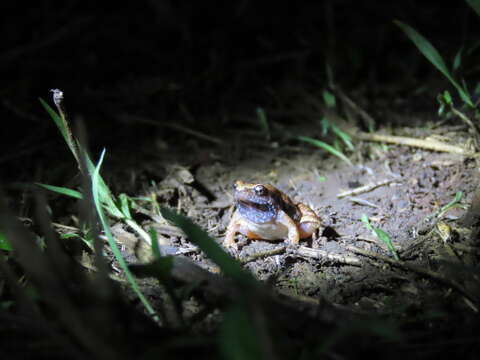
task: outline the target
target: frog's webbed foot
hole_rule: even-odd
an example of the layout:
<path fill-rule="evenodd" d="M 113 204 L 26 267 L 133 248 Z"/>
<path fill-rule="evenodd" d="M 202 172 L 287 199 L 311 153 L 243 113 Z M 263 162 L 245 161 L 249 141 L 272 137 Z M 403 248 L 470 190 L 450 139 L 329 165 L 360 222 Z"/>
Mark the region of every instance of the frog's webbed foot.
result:
<path fill-rule="evenodd" d="M 226 250 L 227 253 L 233 258 L 238 260 L 240 257 L 240 251 L 237 246 L 233 246 L 235 247 L 228 247 Z"/>

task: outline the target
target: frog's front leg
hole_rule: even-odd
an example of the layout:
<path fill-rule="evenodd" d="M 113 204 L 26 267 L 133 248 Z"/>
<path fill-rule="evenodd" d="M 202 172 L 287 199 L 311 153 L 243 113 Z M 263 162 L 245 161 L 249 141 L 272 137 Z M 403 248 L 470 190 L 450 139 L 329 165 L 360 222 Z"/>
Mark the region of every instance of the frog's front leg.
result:
<path fill-rule="evenodd" d="M 299 242 L 300 237 L 298 228 L 294 221 L 282 210 L 280 210 L 277 216 L 277 222 L 284 225 L 288 230 L 288 240 L 290 244 L 297 245 Z"/>
<path fill-rule="evenodd" d="M 237 211 L 235 211 L 227 227 L 225 238 L 223 244 L 227 247 L 235 247 L 235 236 L 236 234 L 239 230 L 240 224 L 239 219 L 240 221 L 240 216 Z"/>

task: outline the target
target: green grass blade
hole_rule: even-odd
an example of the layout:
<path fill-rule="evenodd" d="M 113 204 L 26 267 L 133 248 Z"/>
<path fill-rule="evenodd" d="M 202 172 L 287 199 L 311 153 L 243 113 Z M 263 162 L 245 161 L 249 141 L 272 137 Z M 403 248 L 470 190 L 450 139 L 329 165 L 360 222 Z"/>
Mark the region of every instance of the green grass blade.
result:
<path fill-rule="evenodd" d="M 157 259 L 157 260 L 161 258 L 161 254 L 159 246 L 157 233 L 155 229 L 152 226 L 149 231 L 150 239 L 151 237 L 151 242 L 152 254 L 153 254 L 155 259 Z"/>
<path fill-rule="evenodd" d="M 39 100 L 42 105 L 47 112 L 53 120 L 61 133 L 70 150 L 78 162 L 76 147 L 75 149 L 75 145 L 70 137 L 69 131 L 66 127 L 66 124 L 58 113 L 46 103 L 43 99 L 39 98 Z"/>
<path fill-rule="evenodd" d="M 68 131 L 69 130 L 65 128 L 65 125 L 63 121 L 56 111 L 51 107 L 41 98 L 39 98 L 39 100 L 41 104 L 53 120 L 60 131 L 66 142 L 69 144 Z"/>
<path fill-rule="evenodd" d="M 239 263 L 223 250 L 219 244 L 208 235 L 205 231 L 195 224 L 188 218 L 173 211 L 167 208 L 163 207 L 160 210 L 163 217 L 183 230 L 189 240 L 200 248 L 213 261 L 217 264 L 225 275 L 239 281 L 240 283 L 247 284 L 245 283 L 251 284 L 255 281 L 250 275 L 243 270 Z"/>
<path fill-rule="evenodd" d="M 392 254 L 395 259 L 395 260 L 399 261 L 400 260 L 397 253 L 395 248 L 394 247 L 392 241 L 390 237 L 386 232 L 379 228 L 375 228 L 374 230 L 376 235 L 381 241 L 385 243 L 385 244 Z"/>
<path fill-rule="evenodd" d="M 456 192 L 454 200 L 452 202 L 456 203 L 460 202 L 463 196 L 463 192 L 461 191 L 457 191 L 459 192 Z"/>
<path fill-rule="evenodd" d="M 266 114 L 263 108 L 259 107 L 256 110 L 258 120 L 259 120 L 260 125 L 261 129 L 265 135 L 266 139 L 269 140 L 270 138 L 270 130 Z"/>
<path fill-rule="evenodd" d="M 105 154 L 105 150 L 103 150 L 100 157 L 98 164 L 95 168 L 92 178 L 92 193 L 95 206 L 103 229 L 111 249 L 120 266 L 124 272 L 130 285 L 151 316 L 155 316 L 156 313 L 151 305 L 141 291 L 134 277 L 119 250 L 111 232 L 100 200 L 100 177 L 99 173 L 103 159 Z"/>
<path fill-rule="evenodd" d="M 349 150 L 353 151 L 354 149 L 354 147 L 351 141 L 351 137 L 350 135 L 343 131 L 335 125 L 332 124 L 331 129 L 332 127 L 332 130 L 343 142 L 347 147 Z"/>
<path fill-rule="evenodd" d="M 12 248 L 10 244 L 7 240 L 6 235 L 2 232 L 0 230 L 0 250 L 8 251 L 12 251 Z"/>
<path fill-rule="evenodd" d="M 442 57 L 432 44 L 424 37 L 411 27 L 395 19 L 394 23 L 402 29 L 402 30 L 416 46 L 419 50 L 441 73 L 454 85 L 463 101 L 473 108 L 474 106 L 467 92 L 453 77 L 447 67 Z"/>
<path fill-rule="evenodd" d="M 361 219 L 362 223 L 364 224 L 367 229 L 373 232 L 374 232 L 374 230 L 369 221 L 369 219 L 367 215 L 366 214 L 362 214 Z"/>
<path fill-rule="evenodd" d="M 304 136 L 298 136 L 297 138 L 302 141 L 306 142 L 321 148 L 329 152 L 333 155 L 339 158 L 351 166 L 353 166 L 352 162 L 341 152 L 337 150 L 333 147 L 325 142 L 308 137 Z"/>
<path fill-rule="evenodd" d="M 119 202 L 120 206 L 120 210 L 125 218 L 130 219 L 132 218 L 130 210 L 131 205 L 132 201 L 126 194 L 120 194 L 118 197 Z"/>
<path fill-rule="evenodd" d="M 395 19 L 394 23 L 401 28 L 404 32 L 426 58 L 440 71 L 446 76 L 449 80 L 454 81 L 451 77 L 451 75 L 442 57 L 432 44 L 424 37 L 414 29 L 406 24 L 396 20 Z"/>
<path fill-rule="evenodd" d="M 324 89 L 322 93 L 323 98 L 325 105 L 329 108 L 334 108 L 336 105 L 336 99 L 334 95 L 330 92 L 328 90 Z"/>
<path fill-rule="evenodd" d="M 448 210 L 460 202 L 463 196 L 463 192 L 462 191 L 457 191 L 453 200 L 443 207 L 441 208 L 441 212 L 444 212 Z"/>
<path fill-rule="evenodd" d="M 124 215 L 118 207 L 110 190 L 106 184 L 101 176 L 99 174 L 98 179 L 98 192 L 100 201 L 105 207 L 108 213 L 113 217 L 119 219 L 123 219 Z M 95 172 L 96 168 L 91 159 L 89 155 L 84 151 L 84 156 L 88 172 L 92 177 Z"/>
<path fill-rule="evenodd" d="M 36 183 L 36 185 L 40 186 L 50 191 L 54 192 L 71 197 L 78 199 L 83 199 L 83 194 L 78 191 L 71 189 L 68 188 L 55 186 L 41 183 Z"/>
<path fill-rule="evenodd" d="M 480 18 L 480 0 L 466 0 L 467 4 L 474 10 L 478 17 L 479 16 Z"/>
<path fill-rule="evenodd" d="M 322 136 L 325 136 L 328 132 L 331 127 L 330 121 L 325 117 L 321 119 L 320 123 L 322 130 Z"/>
<path fill-rule="evenodd" d="M 219 333 L 220 339 L 219 345 L 224 359 L 233 360 L 257 360 L 265 359 L 262 353 L 260 338 L 252 321 L 251 316 L 244 305 L 234 304 L 224 315 L 224 319 Z"/>
<path fill-rule="evenodd" d="M 362 222 L 369 231 L 370 231 L 379 239 L 384 243 L 392 254 L 395 259 L 395 260 L 399 260 L 399 258 L 395 248 L 394 247 L 390 237 L 386 232 L 379 228 L 375 228 L 371 225 L 368 217 L 366 214 L 362 214 L 361 219 Z"/>
<path fill-rule="evenodd" d="M 461 191 L 457 191 L 459 192 L 456 192 L 454 199 L 446 205 L 441 208 L 437 216 L 438 217 L 440 218 L 441 217 L 449 210 L 453 208 L 459 208 L 457 207 L 464 208 L 466 207 L 461 204 L 460 203 L 463 196 L 463 192 Z"/>
<path fill-rule="evenodd" d="M 452 68 L 454 72 L 459 70 L 461 66 L 462 62 L 462 58 L 464 49 L 463 45 L 456 54 L 454 58 Z"/>

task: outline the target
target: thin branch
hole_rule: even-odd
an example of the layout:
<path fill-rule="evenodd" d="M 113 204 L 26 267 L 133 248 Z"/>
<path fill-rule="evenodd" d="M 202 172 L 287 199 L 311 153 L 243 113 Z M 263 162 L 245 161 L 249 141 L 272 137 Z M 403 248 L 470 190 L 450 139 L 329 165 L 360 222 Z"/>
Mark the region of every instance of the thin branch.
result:
<path fill-rule="evenodd" d="M 337 195 L 338 198 L 342 198 L 347 196 L 356 195 L 368 192 L 378 187 L 386 185 L 396 180 L 394 179 L 388 179 L 375 183 L 373 183 L 369 184 L 349 190 L 343 192 L 338 194 Z"/>
<path fill-rule="evenodd" d="M 476 139 L 477 143 L 476 145 L 479 146 L 478 142 L 480 138 L 480 127 L 475 123 L 468 117 L 465 114 L 458 110 L 453 106 L 451 106 L 451 111 L 472 129 Z"/>
<path fill-rule="evenodd" d="M 360 266 L 362 264 L 358 258 L 346 255 L 336 254 L 330 253 L 323 250 L 315 249 L 304 246 L 300 246 L 292 253 L 295 255 L 306 258 L 328 260 L 333 262 L 356 266 Z M 274 249 L 263 252 L 256 253 L 246 258 L 240 260 L 243 265 L 249 262 L 254 261 L 260 258 L 276 255 L 286 252 L 287 248 L 286 246 L 281 246 Z"/>
<path fill-rule="evenodd" d="M 378 142 L 382 142 L 421 148 L 435 151 L 452 153 L 462 155 L 469 157 L 480 157 L 480 153 L 475 153 L 461 147 L 447 144 L 436 140 L 430 139 L 419 139 L 406 137 L 386 135 L 365 133 L 360 132 L 353 135 L 358 139 L 362 140 Z"/>
<path fill-rule="evenodd" d="M 239 259 L 241 264 L 246 264 L 248 263 L 264 257 L 272 256 L 284 253 L 286 251 L 286 247 L 285 246 L 281 246 L 281 247 L 274 248 L 274 249 L 262 252 L 258 252 L 254 254 L 243 259 Z"/>
<path fill-rule="evenodd" d="M 347 255 L 330 253 L 326 251 L 307 247 L 303 246 L 300 246 L 297 251 L 297 254 L 303 257 L 328 260 L 333 262 L 345 264 L 355 266 L 360 266 L 362 262 L 358 258 L 351 256 Z"/>

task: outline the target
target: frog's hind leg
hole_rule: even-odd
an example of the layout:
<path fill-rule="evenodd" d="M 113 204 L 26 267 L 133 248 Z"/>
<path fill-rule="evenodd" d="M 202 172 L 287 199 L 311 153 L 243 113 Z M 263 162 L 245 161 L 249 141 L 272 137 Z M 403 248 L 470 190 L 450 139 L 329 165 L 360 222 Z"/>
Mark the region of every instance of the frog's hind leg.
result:
<path fill-rule="evenodd" d="M 307 238 L 314 234 L 320 226 L 320 220 L 314 211 L 309 207 L 301 203 L 297 205 L 302 215 L 298 226 L 301 239 Z"/>
<path fill-rule="evenodd" d="M 308 238 L 314 234 L 319 227 L 317 223 L 309 222 L 302 222 L 304 223 L 300 223 L 298 227 L 299 228 L 300 238 L 303 239 Z"/>
<path fill-rule="evenodd" d="M 295 245 L 299 243 L 300 236 L 299 231 L 296 224 L 295 223 L 284 211 L 279 211 L 278 215 L 277 216 L 277 222 L 283 224 L 288 230 L 288 240 L 290 244 L 294 244 Z"/>

